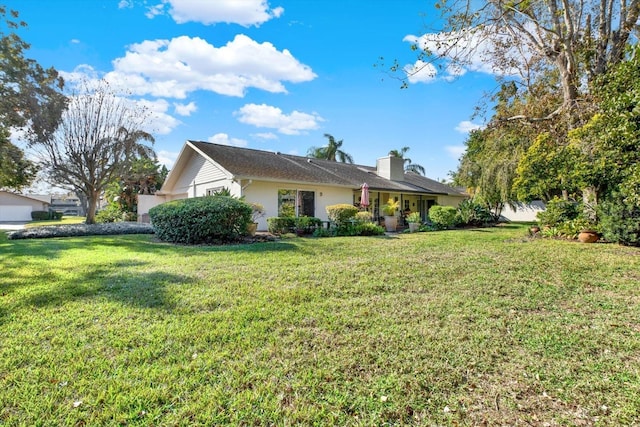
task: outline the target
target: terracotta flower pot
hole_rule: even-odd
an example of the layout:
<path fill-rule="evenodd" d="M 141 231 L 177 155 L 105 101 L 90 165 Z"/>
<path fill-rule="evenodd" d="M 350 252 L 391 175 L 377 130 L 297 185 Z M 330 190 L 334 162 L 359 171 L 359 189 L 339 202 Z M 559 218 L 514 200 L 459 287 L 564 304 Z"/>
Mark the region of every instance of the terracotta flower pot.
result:
<path fill-rule="evenodd" d="M 599 238 L 599 234 L 595 231 L 591 230 L 582 230 L 578 235 L 578 240 L 582 243 L 592 243 L 596 242 Z"/>

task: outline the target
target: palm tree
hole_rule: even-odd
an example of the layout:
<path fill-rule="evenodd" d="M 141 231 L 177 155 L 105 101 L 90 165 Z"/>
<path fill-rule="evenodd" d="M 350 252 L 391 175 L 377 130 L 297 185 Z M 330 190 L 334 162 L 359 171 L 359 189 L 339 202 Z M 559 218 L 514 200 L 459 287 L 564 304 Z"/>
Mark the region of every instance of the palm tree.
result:
<path fill-rule="evenodd" d="M 343 163 L 353 163 L 353 159 L 351 155 L 345 152 L 340 149 L 343 143 L 343 140 L 336 141 L 332 135 L 328 134 L 323 134 L 329 141 L 327 146 L 319 147 L 312 147 L 309 149 L 307 154 L 309 157 L 334 161 L 338 160 Z"/>
<path fill-rule="evenodd" d="M 391 150 L 389 153 L 390 156 L 398 157 L 403 159 L 405 165 L 404 170 L 408 172 L 413 172 L 418 174 L 425 175 L 425 169 L 422 165 L 412 163 L 411 159 L 405 156 L 407 152 L 408 152 L 410 148 L 405 146 L 399 150 Z"/>

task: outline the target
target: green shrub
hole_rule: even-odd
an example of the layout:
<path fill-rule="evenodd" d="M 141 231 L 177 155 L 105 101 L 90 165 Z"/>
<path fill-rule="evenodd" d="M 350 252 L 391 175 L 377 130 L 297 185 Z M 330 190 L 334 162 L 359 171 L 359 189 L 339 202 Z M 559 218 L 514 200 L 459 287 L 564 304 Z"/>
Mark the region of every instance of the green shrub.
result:
<path fill-rule="evenodd" d="M 50 218 L 50 213 L 47 211 L 32 211 L 31 214 L 31 218 L 36 221 L 49 220 Z"/>
<path fill-rule="evenodd" d="M 598 214 L 600 221 L 600 229 L 607 240 L 629 246 L 640 246 L 640 206 L 633 203 L 619 194 L 613 194 L 610 199 L 600 203 L 598 207 Z"/>
<path fill-rule="evenodd" d="M 348 204 L 338 204 L 334 205 L 330 205 L 326 207 L 326 211 L 328 215 L 328 219 L 332 222 L 336 224 L 338 227 L 348 221 L 354 219 L 359 210 L 355 206 Z"/>
<path fill-rule="evenodd" d="M 268 231 L 273 234 L 280 234 L 291 233 L 295 232 L 295 217 L 272 217 L 268 218 L 267 217 Z"/>
<path fill-rule="evenodd" d="M 418 224 L 422 222 L 421 216 L 419 212 L 413 212 L 409 214 L 406 219 L 408 223 L 418 223 Z"/>
<path fill-rule="evenodd" d="M 577 218 L 563 222 L 554 227 L 557 231 L 557 235 L 571 239 L 576 239 L 581 231 L 589 229 L 589 230 L 598 231 L 596 226 L 593 223 L 581 216 L 578 216 Z"/>
<path fill-rule="evenodd" d="M 330 229 L 319 227 L 321 228 L 316 228 L 313 233 L 314 238 L 315 237 L 331 237 L 335 236 L 335 229 Z"/>
<path fill-rule="evenodd" d="M 360 211 L 355 215 L 355 220 L 359 223 L 368 223 L 372 222 L 373 218 L 373 214 L 367 211 Z"/>
<path fill-rule="evenodd" d="M 108 223 L 119 222 L 123 221 L 123 212 L 119 206 L 113 203 L 111 203 L 105 208 L 97 212 L 95 217 L 96 223 Z"/>
<path fill-rule="evenodd" d="M 457 209 L 451 206 L 444 206 L 434 205 L 429 209 L 428 214 L 429 218 L 434 225 L 440 229 L 445 229 L 450 228 L 456 225 L 456 221 Z"/>
<path fill-rule="evenodd" d="M 269 233 L 282 235 L 288 233 L 311 234 L 318 228 L 322 227 L 322 222 L 319 218 L 302 216 L 303 217 L 273 217 L 267 218 L 268 229 Z"/>
<path fill-rule="evenodd" d="M 537 213 L 537 218 L 542 226 L 555 227 L 564 222 L 576 219 L 582 213 L 581 204 L 576 202 L 562 199 L 558 197 L 555 197 L 546 204 L 545 210 Z"/>
<path fill-rule="evenodd" d="M 385 235 L 385 229 L 377 224 L 370 222 L 366 222 L 355 225 L 355 229 L 356 235 L 365 236 Z"/>
<path fill-rule="evenodd" d="M 495 223 L 496 219 L 489 208 L 482 204 L 472 199 L 466 199 L 459 204 L 457 210 L 457 223 L 462 225 L 473 226 L 482 226 Z"/>
<path fill-rule="evenodd" d="M 319 218 L 302 216 L 295 218 L 295 226 L 296 232 L 304 234 L 311 234 L 318 228 L 322 226 L 322 222 Z"/>
<path fill-rule="evenodd" d="M 159 239 L 170 242 L 191 244 L 229 242 L 237 240 L 243 235 L 247 233 L 247 227 L 251 222 L 252 207 L 247 203 L 229 196 L 208 196 L 202 197 L 177 200 L 165 203 L 150 209 L 149 213 L 152 224 Z"/>

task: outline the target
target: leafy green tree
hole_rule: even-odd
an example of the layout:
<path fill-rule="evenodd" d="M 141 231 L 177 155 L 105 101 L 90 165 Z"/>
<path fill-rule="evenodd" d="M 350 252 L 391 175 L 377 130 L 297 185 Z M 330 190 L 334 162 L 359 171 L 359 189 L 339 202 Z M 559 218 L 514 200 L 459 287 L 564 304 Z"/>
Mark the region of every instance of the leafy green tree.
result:
<path fill-rule="evenodd" d="M 343 163 L 353 163 L 353 159 L 351 155 L 341 150 L 343 144 L 343 140 L 336 141 L 332 135 L 328 134 L 323 134 L 328 140 L 328 145 L 321 147 L 312 147 L 309 149 L 307 154 L 309 157 L 334 161 L 339 161 Z"/>
<path fill-rule="evenodd" d="M 108 185 L 129 172 L 133 161 L 141 157 L 155 157 L 153 150 L 143 142 L 154 142 L 153 136 L 141 130 L 147 117 L 147 111 L 124 101 L 112 92 L 105 81 L 97 85 L 84 84 L 78 93 L 70 98 L 69 107 L 63 115 L 59 126 L 56 131 L 47 137 L 33 142 L 33 146 L 38 152 L 41 164 L 54 184 L 71 190 L 87 201 L 86 220 L 88 224 L 94 223 L 98 201 Z"/>
<path fill-rule="evenodd" d="M 517 166 L 513 188 L 518 201 L 530 201 L 540 199 L 547 202 L 556 196 L 562 195 L 564 200 L 570 195 L 578 191 L 580 187 L 576 182 L 572 167 L 578 154 L 572 145 L 560 145 L 553 139 L 549 133 L 541 133 L 522 156 Z"/>
<path fill-rule="evenodd" d="M 413 172 L 418 174 L 425 175 L 425 169 L 422 165 L 414 164 L 410 158 L 406 157 L 406 153 L 409 151 L 409 147 L 405 146 L 398 150 L 390 150 L 389 155 L 396 157 L 402 158 L 404 161 L 404 170 L 408 172 Z"/>
<path fill-rule="evenodd" d="M 450 69 L 476 68 L 480 58 L 484 68 L 492 68 L 501 83 L 513 80 L 511 84 L 520 93 L 507 108 L 499 108 L 490 120 L 492 127 L 501 131 L 498 139 L 494 133 L 486 141 L 522 140 L 523 156 L 518 190 L 525 199 L 541 193 L 547 197 L 559 190 L 567 196 L 575 183 L 582 183 L 581 193 L 584 200 L 597 202 L 599 193 L 608 191 L 610 176 L 601 173 L 612 168 L 603 164 L 593 169 L 583 167 L 585 161 L 604 160 L 594 149 L 594 144 L 575 143 L 576 134 L 570 132 L 583 126 L 593 115 L 598 99 L 598 81 L 617 65 L 626 61 L 625 49 L 629 43 L 634 43 L 640 11 L 640 0 L 549 0 L 544 2 L 491 0 L 483 1 L 437 1 L 435 7 L 440 11 L 443 25 L 416 39 L 414 46 L 423 67 L 446 64 Z M 540 160 L 533 156 L 539 154 L 540 144 L 527 151 L 531 143 L 546 133 L 550 136 L 544 142 L 557 145 L 546 156 L 553 154 L 553 169 L 562 173 L 560 183 L 551 170 L 545 171 Z M 608 128 L 607 122 L 592 122 L 587 126 L 594 131 L 577 139 L 589 140 L 598 134 L 596 127 Z M 625 155 L 627 163 L 618 162 L 618 168 L 632 171 L 634 163 Z M 409 78 L 421 70 L 421 66 L 404 70 Z M 476 172 L 493 180 L 490 167 Z M 508 153 L 497 153 L 498 162 L 513 156 Z M 518 122 L 523 129 L 512 128 L 508 125 L 510 121 Z M 503 144 L 505 149 L 512 150 L 511 144 Z M 401 70 L 397 63 L 391 69 Z M 530 176 L 524 176 L 525 171 L 534 173 Z M 506 95 L 504 83 L 501 92 Z M 578 157 L 565 157 L 571 154 Z"/>
<path fill-rule="evenodd" d="M 156 193 L 161 187 L 168 173 L 166 166 L 159 164 L 156 158 L 152 158 L 144 156 L 132 161 L 130 168 L 125 175 L 112 183 L 106 188 L 105 193 L 107 200 L 114 204 L 119 212 L 132 216 L 137 213 L 137 195 L 151 195 Z"/>
<path fill-rule="evenodd" d="M 25 158 L 24 152 L 10 142 L 8 129 L 0 128 L 0 189 L 10 189 L 19 190 L 23 187 L 29 185 L 35 177 L 38 169 L 34 163 Z"/>
<path fill-rule="evenodd" d="M 11 129 L 22 129 L 29 140 L 46 137 L 55 129 L 62 113 L 66 106 L 67 98 L 60 92 L 65 84 L 54 68 L 44 69 L 34 60 L 26 58 L 25 53 L 31 47 L 14 32 L 18 29 L 26 27 L 26 23 L 20 21 L 18 12 L 0 6 L 0 183 L 0 188 L 19 189 L 29 185 L 34 178 L 37 170 L 36 165 L 25 157 L 24 152 L 10 141 Z"/>

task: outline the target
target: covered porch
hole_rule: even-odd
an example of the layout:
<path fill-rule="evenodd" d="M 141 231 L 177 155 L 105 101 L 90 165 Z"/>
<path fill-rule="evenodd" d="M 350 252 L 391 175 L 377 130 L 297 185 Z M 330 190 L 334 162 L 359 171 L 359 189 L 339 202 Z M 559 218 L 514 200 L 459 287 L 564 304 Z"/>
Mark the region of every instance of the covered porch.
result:
<path fill-rule="evenodd" d="M 428 211 L 431 206 L 439 203 L 437 194 L 412 193 L 402 192 L 392 192 L 373 189 L 369 189 L 369 206 L 362 206 L 362 189 L 353 190 L 353 204 L 360 209 L 371 213 L 374 220 L 379 223 L 384 221 L 381 211 L 381 206 L 387 203 L 388 200 L 399 201 L 399 207 L 395 215 L 398 219 L 398 225 L 403 227 L 407 225 L 405 219 L 410 213 L 418 212 L 423 222 L 428 219 Z"/>

